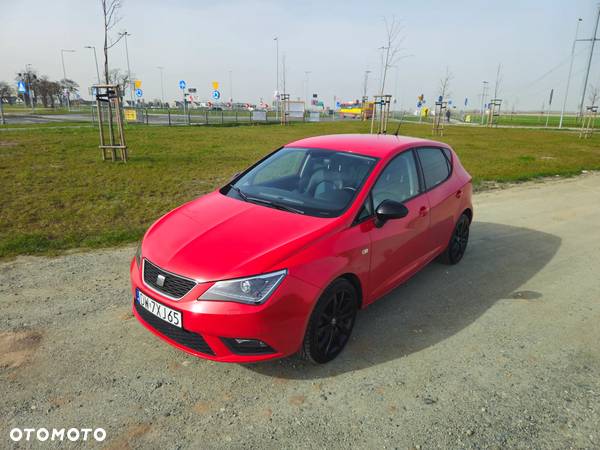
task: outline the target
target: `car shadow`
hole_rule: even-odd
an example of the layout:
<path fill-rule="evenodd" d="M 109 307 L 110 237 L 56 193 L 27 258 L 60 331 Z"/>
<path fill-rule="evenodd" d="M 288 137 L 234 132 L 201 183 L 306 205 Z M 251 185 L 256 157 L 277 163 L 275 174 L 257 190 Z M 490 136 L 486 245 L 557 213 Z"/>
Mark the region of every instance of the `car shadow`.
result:
<path fill-rule="evenodd" d="M 463 259 L 458 265 L 449 266 L 434 262 L 429 265 L 411 279 L 359 313 L 352 337 L 345 350 L 332 362 L 322 365 L 314 365 L 294 358 L 244 365 L 247 369 L 264 375 L 294 379 L 309 379 L 327 377 L 372 366 L 409 355 L 436 344 L 454 335 L 475 321 L 498 300 L 512 298 L 527 299 L 539 302 L 540 293 L 518 289 L 543 268 L 554 256 L 561 244 L 561 238 L 550 234 L 525 228 L 493 223 L 474 222 L 471 228 L 469 247 Z"/>

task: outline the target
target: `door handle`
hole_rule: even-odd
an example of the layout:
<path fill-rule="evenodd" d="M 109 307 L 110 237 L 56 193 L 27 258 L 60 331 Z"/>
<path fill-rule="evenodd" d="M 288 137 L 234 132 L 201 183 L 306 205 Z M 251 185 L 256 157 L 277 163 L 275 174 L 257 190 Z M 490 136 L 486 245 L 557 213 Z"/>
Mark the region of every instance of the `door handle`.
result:
<path fill-rule="evenodd" d="M 460 198 L 462 195 L 462 190 L 458 190 L 455 195 L 457 197 L 455 198 Z"/>
<path fill-rule="evenodd" d="M 425 217 L 428 213 L 428 208 L 424 206 L 422 206 L 419 210 L 419 214 L 421 217 Z"/>

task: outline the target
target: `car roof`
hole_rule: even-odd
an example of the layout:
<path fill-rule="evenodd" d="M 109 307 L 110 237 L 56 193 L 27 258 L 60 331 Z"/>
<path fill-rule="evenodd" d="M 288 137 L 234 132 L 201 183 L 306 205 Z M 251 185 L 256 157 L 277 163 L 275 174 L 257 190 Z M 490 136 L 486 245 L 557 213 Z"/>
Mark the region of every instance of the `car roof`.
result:
<path fill-rule="evenodd" d="M 338 151 L 343 151 L 381 158 L 388 156 L 391 153 L 399 149 L 412 147 L 416 145 L 426 145 L 447 147 L 447 145 L 439 142 L 418 138 L 405 136 L 366 134 L 334 134 L 305 138 L 289 143 L 284 147 L 292 147 L 315 148 Z"/>

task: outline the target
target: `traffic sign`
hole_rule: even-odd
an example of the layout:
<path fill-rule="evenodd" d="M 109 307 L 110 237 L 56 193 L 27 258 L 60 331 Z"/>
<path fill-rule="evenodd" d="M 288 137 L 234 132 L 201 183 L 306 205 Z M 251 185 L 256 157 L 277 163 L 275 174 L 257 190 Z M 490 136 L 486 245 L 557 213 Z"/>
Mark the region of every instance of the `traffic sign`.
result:
<path fill-rule="evenodd" d="M 218 90 L 214 90 L 211 95 L 211 97 L 215 100 L 219 100 L 221 95 L 219 91 Z"/>
<path fill-rule="evenodd" d="M 179 88 L 183 90 L 186 88 L 186 82 L 184 80 L 180 80 L 179 83 Z"/>
<path fill-rule="evenodd" d="M 140 89 L 142 86 L 142 81 L 140 80 L 134 80 L 134 85 L 135 89 Z"/>
<path fill-rule="evenodd" d="M 25 93 L 26 91 L 25 83 L 22 81 L 18 81 L 17 86 L 18 86 L 17 89 L 19 93 Z"/>
<path fill-rule="evenodd" d="M 142 97 L 143 95 L 143 91 L 139 88 L 135 90 L 135 95 L 138 97 Z"/>
<path fill-rule="evenodd" d="M 213 81 L 212 84 L 214 90 L 218 90 L 219 88 L 219 82 L 215 81 Z"/>

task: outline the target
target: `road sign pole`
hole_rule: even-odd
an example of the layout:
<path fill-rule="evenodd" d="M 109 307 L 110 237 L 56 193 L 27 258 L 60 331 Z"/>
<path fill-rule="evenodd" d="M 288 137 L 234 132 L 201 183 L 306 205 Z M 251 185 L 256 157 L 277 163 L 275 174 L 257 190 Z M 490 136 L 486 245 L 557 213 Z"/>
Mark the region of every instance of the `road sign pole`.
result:
<path fill-rule="evenodd" d="M 6 123 L 5 120 L 3 108 L 3 100 L 1 96 L 0 97 L 0 122 L 3 126 Z"/>

